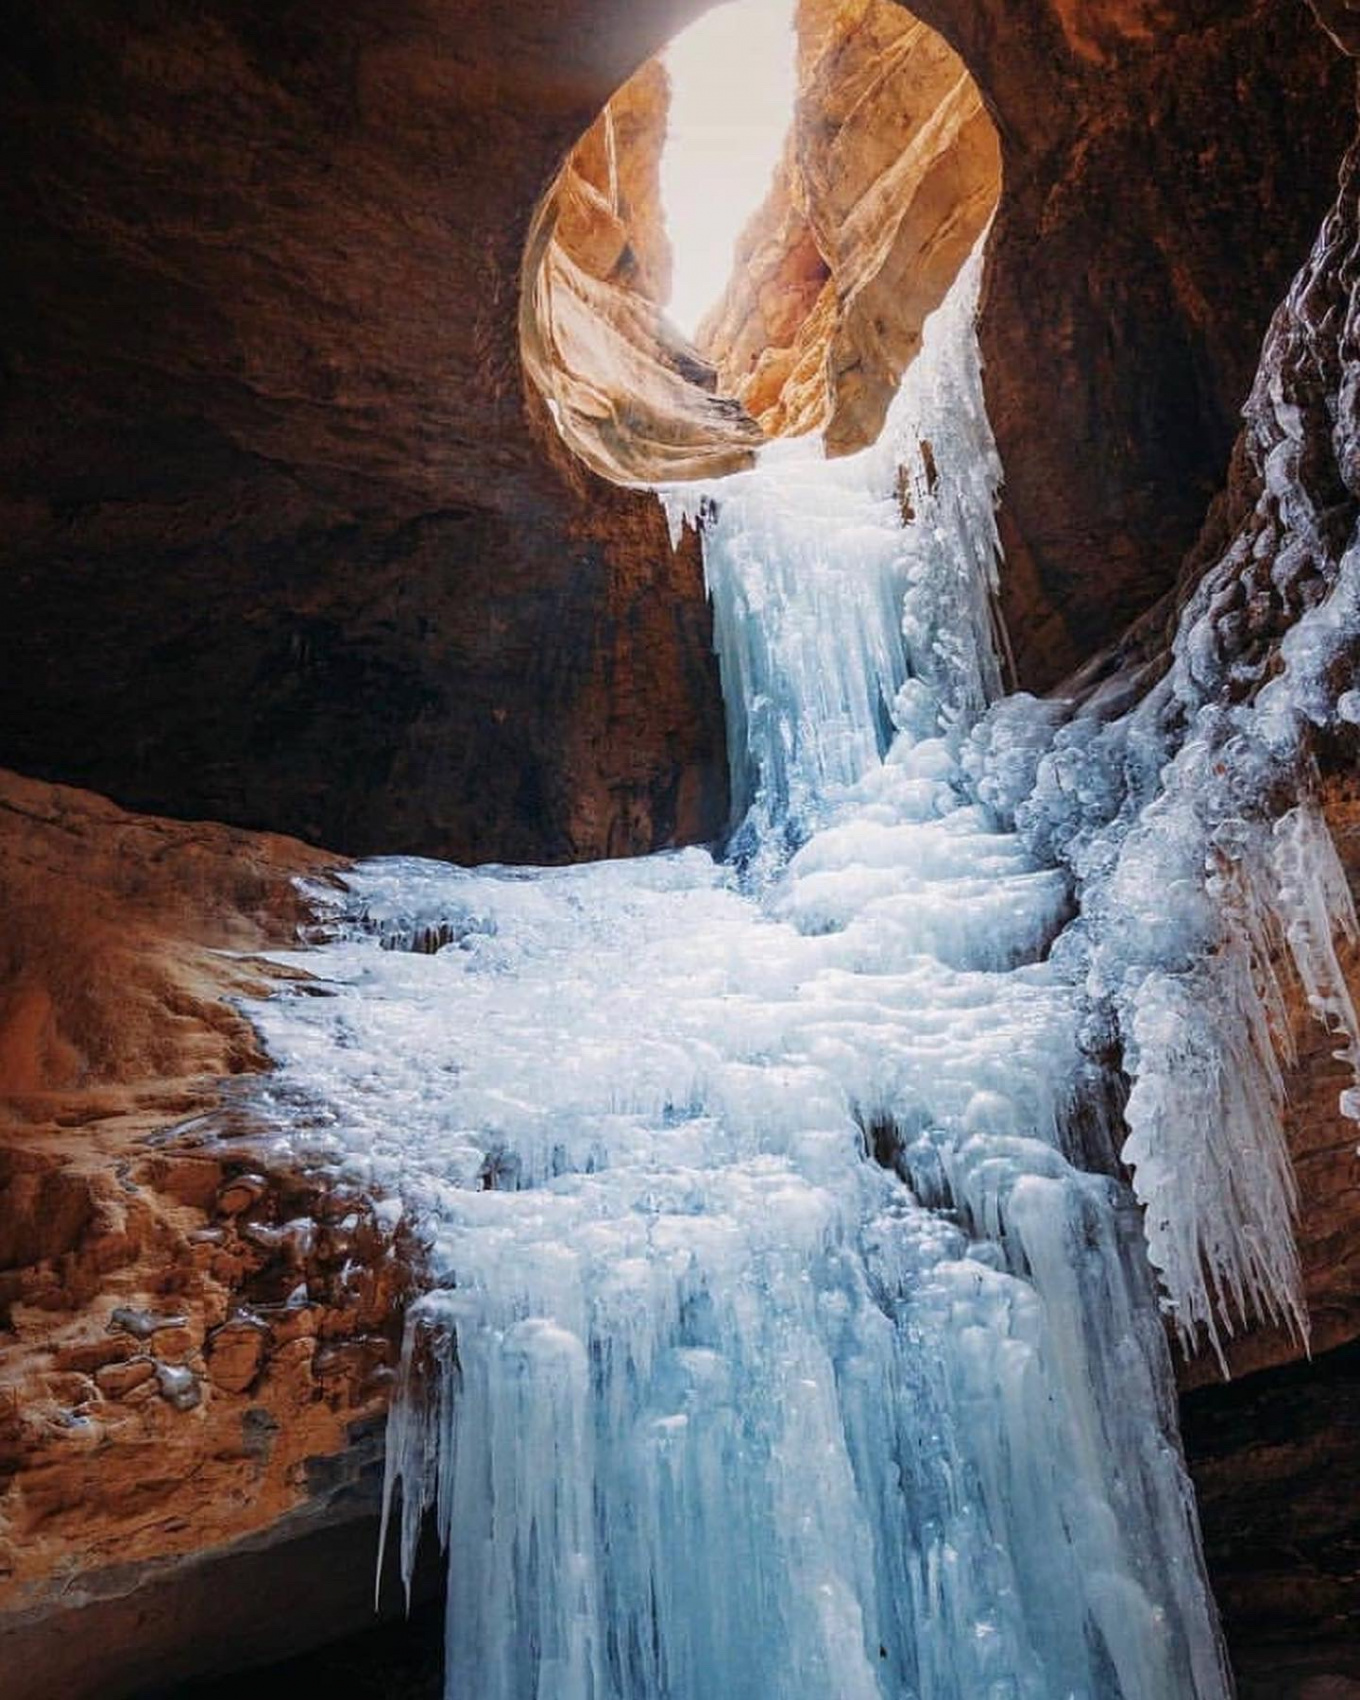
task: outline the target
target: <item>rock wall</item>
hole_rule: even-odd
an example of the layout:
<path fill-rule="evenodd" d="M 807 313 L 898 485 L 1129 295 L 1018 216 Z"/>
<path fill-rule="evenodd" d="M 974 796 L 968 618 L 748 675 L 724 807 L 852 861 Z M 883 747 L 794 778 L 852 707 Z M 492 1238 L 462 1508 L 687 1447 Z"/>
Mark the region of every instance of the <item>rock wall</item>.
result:
<path fill-rule="evenodd" d="M 652 59 L 620 89 L 572 151 L 535 217 L 526 251 L 520 308 L 520 350 L 527 380 L 546 401 L 560 435 L 577 457 L 599 475 L 622 485 L 722 475 L 747 466 L 764 435 L 738 402 L 718 391 L 719 374 L 669 322 L 662 310 L 669 296 L 670 248 L 661 208 L 659 173 L 669 102 L 669 85 L 661 61 Z"/>
<path fill-rule="evenodd" d="M 547 188 L 611 95 L 699 8 L 697 0 L 619 0 L 506 10 L 417 0 L 300 0 L 282 12 L 242 0 L 93 7 L 81 0 L 15 0 L 0 45 L 0 103 L 6 138 L 0 279 L 0 761 L 151 810 L 285 830 L 349 851 L 412 849 L 466 858 L 557 859 L 647 848 L 716 831 L 723 817 L 721 725 L 699 565 L 692 543 L 672 558 L 655 505 L 574 465 L 522 377 L 517 308 L 524 249 Z M 1007 467 L 1008 609 L 1022 678 L 1040 686 L 1057 677 L 1164 589 L 1219 476 L 1264 324 L 1325 205 L 1346 112 L 1339 54 L 1298 0 L 1201 0 L 1183 7 L 921 0 L 919 16 L 949 39 L 976 80 L 1001 137 L 1005 181 L 983 320 L 990 402 Z"/>
<path fill-rule="evenodd" d="M 591 478 L 558 449 L 547 415 L 525 401 L 517 347 L 517 280 L 532 213 L 563 157 L 607 97 L 678 19 L 668 6 L 584 8 L 543 21 L 435 4 L 261 7 L 239 0 L 101 8 L 66 0 L 12 11 L 0 57 L 7 165 L 1 185 L 0 356 L 7 396 L 0 436 L 0 760 L 170 813 L 268 825 L 353 851 L 404 847 L 457 856 L 555 860 L 644 849 L 716 830 L 723 816 L 723 740 L 696 549 L 672 555 L 656 505 Z"/>
<path fill-rule="evenodd" d="M 1299 1188 L 1298 1239 L 1312 1333 L 1310 1355 L 1284 1330 L 1260 1328 L 1241 1334 L 1226 1347 L 1233 1378 L 1226 1382 L 1208 1357 L 1181 1366 L 1183 1439 L 1198 1501 L 1210 1574 L 1231 1652 L 1241 1700 L 1353 1700 L 1360 1691 L 1360 1602 L 1354 1583 L 1360 1528 L 1360 1165 L 1356 1124 L 1339 1114 L 1339 1093 L 1352 1083 L 1352 1072 L 1294 984 L 1288 1004 L 1297 1060 L 1288 1073 L 1286 1130 Z M 1360 790 L 1352 763 L 1323 782 L 1325 811 L 1354 896 L 1360 902 Z M 1352 998 L 1360 1001 L 1360 947 L 1344 946 L 1342 959 Z"/>
<path fill-rule="evenodd" d="M 1352 75 L 1302 0 L 1048 0 L 1000 22 L 988 8 L 922 0 L 913 9 L 951 41 L 980 87 L 1002 139 L 1004 187 L 993 235 L 980 329 L 990 415 L 1007 475 L 1001 520 L 1007 559 L 1003 598 L 1021 683 L 1032 689 L 1050 688 L 1169 587 L 1222 478 L 1267 324 L 1333 197 L 1336 169 L 1352 127 Z"/>
<path fill-rule="evenodd" d="M 337 861 L 292 840 L 130 815 L 96 796 L 0 774 L 0 1295 L 0 1661 L 7 1700 L 116 1696 L 303 1647 L 371 1614 L 383 1416 L 415 1258 L 373 1200 L 326 1183 L 295 1161 L 282 1164 L 236 1090 L 268 1066 L 232 999 L 265 993 L 281 972 L 254 952 L 293 941 L 306 912 L 293 878 L 326 879 Z"/>
<path fill-rule="evenodd" d="M 738 398 L 770 436 L 822 431 L 830 453 L 850 452 L 876 439 L 902 373 L 919 347 L 921 325 L 943 298 L 994 209 L 1001 186 L 998 136 L 964 64 L 940 35 L 888 0 L 802 0 L 797 11 L 799 96 L 793 129 L 770 196 L 740 237 L 734 278 L 695 339 L 717 366 L 722 389 Z"/>
<path fill-rule="evenodd" d="M 1360 1516 L 1355 1477 L 1360 1299 L 1360 1167 L 1356 1123 L 1340 1115 L 1339 1096 L 1354 1078 L 1335 1037 L 1311 1017 L 1301 986 L 1291 986 L 1286 1013 L 1295 1058 L 1287 1073 L 1287 1134 L 1299 1190 L 1298 1237 L 1311 1330 L 1311 1362 L 1299 1340 L 1278 1329 L 1256 1328 L 1229 1343 L 1230 1384 L 1202 1359 L 1182 1367 L 1186 1450 L 1200 1502 L 1209 1565 L 1244 1700 L 1316 1700 L 1360 1694 L 1360 1616 L 1353 1585 Z M 1357 140 L 1343 166 L 1337 198 L 1298 277 L 1273 319 L 1226 486 L 1174 591 L 1108 660 L 1112 669 L 1136 669 L 1144 687 L 1163 665 L 1171 632 L 1190 598 L 1206 617 L 1190 662 L 1196 684 L 1231 701 L 1246 700 L 1279 669 L 1281 636 L 1334 585 L 1360 522 L 1356 329 L 1360 321 L 1360 144 Z M 1308 741 L 1316 788 L 1353 895 L 1360 898 L 1360 793 L 1357 732 L 1332 712 L 1360 665 L 1353 637 L 1339 652 L 1320 689 L 1327 700 L 1307 705 L 1318 727 Z M 1342 939 L 1338 953 L 1353 1000 L 1360 996 L 1360 943 Z"/>

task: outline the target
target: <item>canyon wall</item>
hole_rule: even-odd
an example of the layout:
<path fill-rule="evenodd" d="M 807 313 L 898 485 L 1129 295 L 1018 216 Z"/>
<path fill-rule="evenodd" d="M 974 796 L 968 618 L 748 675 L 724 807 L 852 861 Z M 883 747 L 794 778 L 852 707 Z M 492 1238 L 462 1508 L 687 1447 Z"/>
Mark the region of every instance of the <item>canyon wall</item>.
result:
<path fill-rule="evenodd" d="M 517 344 L 518 280 L 532 212 L 568 149 L 617 86 L 680 19 L 667 6 L 580 8 L 551 20 L 429 3 L 271 8 L 224 0 L 185 13 L 167 4 L 94 8 L 75 1 L 12 12 L 0 58 L 7 164 L 0 192 L 6 261 L 0 273 L 5 409 L 1 431 L 0 760 L 170 813 L 276 827 L 350 850 L 419 848 L 465 858 L 553 859 L 637 851 L 715 831 L 723 816 L 723 737 L 696 549 L 671 553 L 656 505 L 591 478 L 560 449 L 543 409 L 525 400 Z"/>
<path fill-rule="evenodd" d="M 555 425 L 576 458 L 612 483 L 639 484 L 728 474 L 749 465 L 764 434 L 733 396 L 718 393 L 718 373 L 667 319 L 662 309 L 669 297 L 671 254 L 660 198 L 660 167 L 669 107 L 669 78 L 660 60 L 652 59 L 620 89 L 572 151 L 534 219 L 526 250 L 520 305 L 520 352 L 527 382 L 547 404 Z"/>
<path fill-rule="evenodd" d="M 941 301 L 995 209 L 1001 185 L 1000 141 L 967 68 L 937 32 L 886 0 L 802 0 L 796 13 L 799 97 L 792 130 L 770 195 L 740 236 L 733 278 L 695 338 L 717 367 L 721 386 L 753 413 L 769 436 L 820 431 L 831 454 L 850 452 L 876 440 L 901 376 L 919 347 L 922 323 Z"/>
<path fill-rule="evenodd" d="M 1199 1499 L 1207 1555 L 1244 1700 L 1360 1694 L 1360 1610 L 1353 1583 L 1360 1524 L 1354 1453 L 1360 1405 L 1360 1175 L 1356 1122 L 1340 1114 L 1339 1095 L 1353 1080 L 1352 1059 L 1308 1010 L 1303 988 L 1294 982 L 1288 996 L 1287 1135 L 1299 1191 L 1298 1240 L 1311 1332 L 1309 1348 L 1282 1328 L 1253 1327 L 1227 1346 L 1231 1384 L 1203 1359 L 1183 1367 L 1185 1444 Z M 1357 326 L 1360 322 L 1360 140 L 1343 165 L 1338 195 L 1307 260 L 1272 322 L 1225 488 L 1174 591 L 1109 661 L 1116 670 L 1139 662 L 1144 687 L 1157 674 L 1176 624 L 1189 607 L 1200 614 L 1193 651 L 1182 651 L 1196 680 L 1225 703 L 1247 701 L 1282 668 L 1282 637 L 1340 581 L 1360 516 Z M 1301 706 L 1307 723 L 1302 784 L 1315 784 L 1353 896 L 1360 895 L 1360 746 L 1355 727 L 1335 710 L 1360 666 L 1354 631 L 1343 617 L 1324 675 Z M 1360 992 L 1360 940 L 1340 939 L 1339 956 L 1353 1000 Z"/>
<path fill-rule="evenodd" d="M 462 858 L 555 859 L 640 850 L 716 832 L 724 815 L 721 726 L 699 566 L 692 542 L 672 557 L 655 504 L 575 465 L 521 371 L 517 298 L 525 248 L 541 198 L 611 95 L 700 8 L 694 0 L 494 8 L 301 0 L 281 14 L 245 0 L 211 0 L 188 15 L 160 0 L 97 9 L 79 0 L 18 0 L 0 44 L 0 101 L 8 147 L 0 200 L 6 262 L 0 269 L 0 762 L 159 812 L 284 830 L 348 851 L 412 849 Z M 1021 678 L 1049 684 L 1166 587 L 1218 480 L 1267 317 L 1325 208 L 1348 117 L 1345 62 L 1299 0 L 1205 0 L 1178 6 L 928 0 L 917 11 L 950 41 L 977 82 L 1000 135 L 1004 179 L 982 325 L 990 403 L 1006 467 L 1007 605 Z"/>

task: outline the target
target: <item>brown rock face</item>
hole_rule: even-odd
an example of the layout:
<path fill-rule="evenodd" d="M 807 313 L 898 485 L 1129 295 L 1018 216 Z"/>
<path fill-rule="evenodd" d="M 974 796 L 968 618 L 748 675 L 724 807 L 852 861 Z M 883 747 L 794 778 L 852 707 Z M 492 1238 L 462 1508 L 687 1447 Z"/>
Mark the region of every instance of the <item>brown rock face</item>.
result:
<path fill-rule="evenodd" d="M 666 321 L 669 257 L 660 217 L 659 172 L 669 92 L 661 62 L 651 61 L 615 95 L 572 153 L 537 215 L 526 256 L 520 347 L 527 377 L 548 402 L 565 441 L 590 468 L 621 484 L 710 477 L 743 468 L 764 437 L 822 431 L 833 454 L 874 441 L 901 375 L 918 347 L 923 319 L 938 305 L 994 208 L 999 188 L 999 143 L 976 86 L 944 39 L 889 0 L 803 0 L 797 12 L 797 96 L 786 151 L 769 196 L 739 240 L 731 284 L 690 345 Z"/>
<path fill-rule="evenodd" d="M 1360 1691 L 1360 1610 L 1355 1585 L 1360 1519 L 1360 1346 L 1354 1342 L 1313 1360 L 1249 1376 L 1240 1382 L 1190 1393 L 1182 1402 L 1182 1433 L 1197 1495 L 1209 1569 L 1234 1658 L 1240 1700 L 1353 1700 Z"/>
<path fill-rule="evenodd" d="M 1357 1344 L 1360 1340 L 1360 1169 L 1356 1123 L 1340 1115 L 1339 1096 L 1353 1078 L 1334 1038 L 1312 1017 L 1296 984 L 1287 995 L 1287 1038 L 1292 1044 L 1286 1128 L 1299 1189 L 1298 1237 L 1315 1358 L 1306 1363 L 1300 1343 L 1278 1330 L 1257 1328 L 1230 1342 L 1227 1355 L 1237 1381 L 1226 1385 L 1203 1359 L 1182 1367 L 1186 1449 L 1200 1504 L 1209 1567 L 1243 1696 L 1268 1700 L 1318 1700 L 1360 1693 L 1360 1626 L 1355 1603 Z M 1224 497 L 1217 505 L 1174 595 L 1132 634 L 1117 663 L 1155 678 L 1174 624 L 1187 611 L 1198 620 L 1186 681 L 1208 700 L 1246 701 L 1280 669 L 1280 636 L 1335 583 L 1360 514 L 1356 408 L 1357 257 L 1360 253 L 1360 149 L 1357 144 L 1343 166 L 1339 196 L 1270 329 Z M 1346 728 L 1313 739 L 1319 797 L 1354 896 L 1360 894 L 1360 806 L 1354 732 Z M 1340 941 L 1339 958 L 1353 1001 L 1360 992 L 1360 954 L 1354 941 Z M 1358 659 L 1352 648 L 1323 687 L 1332 702 L 1352 681 Z"/>
<path fill-rule="evenodd" d="M 1000 143 L 974 81 L 942 37 L 887 0 L 802 0 L 797 13 L 799 107 L 772 195 L 741 236 L 732 283 L 697 335 L 699 344 L 718 366 L 720 384 L 757 417 L 768 436 L 823 431 L 830 453 L 848 452 L 875 440 L 900 377 L 919 346 L 922 322 L 942 299 L 996 205 L 1000 184 Z"/>
<path fill-rule="evenodd" d="M 532 212 L 569 145 L 670 24 L 662 6 L 559 18 L 547 32 L 525 16 L 513 47 L 496 19 L 418 0 L 392 8 L 264 8 L 223 0 L 188 16 L 163 4 L 99 15 L 74 1 L 15 12 L 0 74 L 8 161 L 0 196 L 7 259 L 0 282 L 6 425 L 0 433 L 4 550 L 0 587 L 2 759 L 177 813 L 273 825 L 352 850 L 419 848 L 463 858 L 565 859 L 704 836 L 721 822 L 724 761 L 697 552 L 671 553 L 656 503 L 610 490 L 546 449 L 552 427 L 525 402 L 517 353 L 517 280 Z M 620 691 L 640 648 L 647 655 L 647 692 Z"/>
<path fill-rule="evenodd" d="M 416 849 L 463 858 L 554 859 L 645 848 L 718 829 L 724 768 L 707 614 L 693 545 L 672 559 L 654 503 L 573 469 L 539 403 L 526 399 L 518 345 L 519 277 L 536 207 L 609 98 L 698 9 L 696 0 L 639 0 L 516 9 L 304 0 L 283 12 L 242 0 L 100 9 L 72 0 L 17 0 L 0 45 L 6 168 L 1 186 L 0 361 L 6 392 L 0 435 L 0 760 L 164 812 L 276 827 L 351 851 Z M 1190 8 L 923 0 L 917 12 L 959 52 L 998 126 L 1005 176 L 982 330 L 993 415 L 1007 469 L 1008 605 L 1022 677 L 1047 683 L 1164 588 L 1218 477 L 1265 321 L 1325 204 L 1347 102 L 1334 45 L 1295 0 L 1209 0 Z"/>
<path fill-rule="evenodd" d="M 291 938 L 307 910 L 290 881 L 295 874 L 323 878 L 340 860 L 286 839 L 204 823 L 182 824 L 131 815 L 106 800 L 0 772 L 0 1023 L 0 1100 L 15 1117 L 43 1120 L 63 1115 L 64 1093 L 93 1095 L 90 1101 L 130 1109 L 142 1087 L 162 1091 L 166 1080 L 241 1074 L 264 1066 L 248 1024 L 225 1007 L 223 996 L 265 985 L 264 968 L 215 952 L 246 952 Z M 23 1216 L 7 1211 L 1 1235 L 26 1234 Z"/>
<path fill-rule="evenodd" d="M 1007 476 L 1000 522 L 1007 558 L 1002 597 L 1021 683 L 1046 690 L 1170 586 L 1223 473 L 1266 325 L 1328 206 L 1351 123 L 1352 75 L 1303 4 L 1235 0 L 1183 7 L 1128 0 L 1049 0 L 1001 29 L 986 8 L 923 0 L 913 9 L 951 42 L 978 83 L 1002 137 L 1003 193 L 991 244 L 980 329 L 989 411 Z"/>
<path fill-rule="evenodd" d="M 718 374 L 666 319 L 661 309 L 669 294 L 670 249 L 661 214 L 659 171 L 669 100 L 666 72 L 652 59 L 614 96 L 568 158 L 538 212 L 528 241 L 520 306 L 521 352 L 527 379 L 548 404 L 555 424 L 574 454 L 599 475 L 622 484 L 723 475 L 748 465 L 763 433 L 739 404 L 716 393 Z"/>
<path fill-rule="evenodd" d="M 1360 317 L 1356 280 L 1360 249 L 1360 141 L 1343 164 L 1338 195 L 1304 264 L 1272 322 L 1223 495 L 1215 506 L 1174 592 L 1139 624 L 1113 658 L 1119 667 L 1142 666 L 1145 684 L 1166 663 L 1172 632 L 1187 610 L 1198 618 L 1198 638 L 1187 668 L 1196 689 L 1226 702 L 1246 701 L 1279 670 L 1281 636 L 1333 586 L 1360 519 L 1360 468 L 1356 461 L 1356 330 Z M 1360 1338 L 1360 1171 L 1355 1123 L 1340 1114 L 1339 1097 L 1352 1078 L 1334 1035 L 1313 1019 L 1297 984 L 1289 999 L 1288 1135 L 1300 1192 L 1298 1235 L 1315 1351 L 1327 1352 Z M 1360 800 L 1355 733 L 1345 726 L 1313 740 L 1319 797 L 1353 894 L 1360 895 Z M 1257 1329 L 1229 1346 L 1230 1366 L 1238 1374 L 1297 1360 L 1300 1344 L 1277 1330 Z M 1341 941 L 1337 951 L 1354 999 L 1360 991 L 1360 955 L 1354 941 Z M 1358 657 L 1343 657 L 1327 685 L 1333 701 L 1350 685 Z M 1215 1379 L 1209 1364 L 1188 1365 L 1183 1380 L 1192 1386 Z"/>
<path fill-rule="evenodd" d="M 325 878 L 336 861 L 289 840 L 129 815 L 96 797 L 0 774 L 0 910 L 6 918 L 0 1012 L 0 1650 L 7 1700 L 132 1693 L 152 1682 L 324 1638 L 346 1588 L 360 1577 L 355 1619 L 371 1596 L 380 1429 L 413 1261 L 371 1201 L 270 1155 L 231 1096 L 231 1081 L 266 1067 L 251 1030 L 226 997 L 263 994 L 279 971 L 244 953 L 292 941 L 305 911 L 292 878 Z M 290 1546 L 292 1565 L 329 1564 L 336 1573 L 321 1590 L 291 1583 L 286 1613 L 266 1586 Z"/>

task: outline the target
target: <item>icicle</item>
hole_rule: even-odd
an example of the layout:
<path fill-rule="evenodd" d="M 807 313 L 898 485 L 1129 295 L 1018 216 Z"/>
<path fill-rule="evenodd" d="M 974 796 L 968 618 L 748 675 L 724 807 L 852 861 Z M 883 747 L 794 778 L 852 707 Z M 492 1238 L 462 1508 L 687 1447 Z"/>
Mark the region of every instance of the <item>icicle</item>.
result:
<path fill-rule="evenodd" d="M 1287 812 L 1275 825 L 1273 866 L 1279 882 L 1278 910 L 1295 968 L 1314 1014 L 1330 1031 L 1346 1041 L 1336 1057 L 1360 1071 L 1360 1035 L 1355 1008 L 1336 953 L 1337 935 L 1354 945 L 1360 932 L 1352 897 L 1329 830 L 1316 805 L 1304 803 Z M 1355 1117 L 1360 1111 L 1351 1106 L 1345 1113 Z"/>
<path fill-rule="evenodd" d="M 705 565 L 726 704 L 734 825 L 744 822 L 742 856 L 764 852 L 777 868 L 784 845 L 802 840 L 854 783 L 880 764 L 896 731 L 934 732 L 969 723 L 1001 690 L 994 609 L 999 549 L 993 513 L 1001 470 L 983 405 L 980 362 L 973 327 L 981 275 L 980 247 L 924 331 L 922 348 L 891 407 L 881 440 L 858 454 L 828 463 L 814 439 L 769 444 L 754 471 L 704 484 L 659 490 L 674 540 L 683 524 L 703 523 Z"/>
<path fill-rule="evenodd" d="M 656 487 L 656 493 L 666 514 L 670 545 L 673 552 L 679 548 L 685 528 L 698 531 L 701 524 L 710 486 L 697 482 Z"/>

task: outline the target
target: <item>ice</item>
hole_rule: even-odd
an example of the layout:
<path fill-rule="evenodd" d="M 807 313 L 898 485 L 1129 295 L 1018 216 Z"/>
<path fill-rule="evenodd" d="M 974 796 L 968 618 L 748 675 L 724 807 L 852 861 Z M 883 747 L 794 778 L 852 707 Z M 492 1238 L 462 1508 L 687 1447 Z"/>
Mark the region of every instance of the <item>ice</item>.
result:
<path fill-rule="evenodd" d="M 886 755 L 897 731 L 925 738 L 974 715 L 1001 692 L 1001 673 L 993 640 L 1001 630 L 994 602 L 999 549 L 994 514 L 1001 469 L 982 402 L 979 358 L 971 327 L 981 270 L 980 248 L 931 325 L 935 354 L 915 361 L 892 404 L 881 439 L 858 454 L 828 462 L 815 438 L 769 444 L 752 471 L 704 485 L 671 486 L 660 491 L 675 542 L 685 524 L 701 526 L 726 710 L 734 821 L 747 823 L 734 842 L 738 856 L 770 855 L 807 835 L 842 794 Z"/>
<path fill-rule="evenodd" d="M 1084 1046 L 1094 1054 L 1119 1055 L 1131 1081 L 1123 1157 L 1144 1210 L 1148 1252 L 1185 1348 L 1224 1351 L 1224 1340 L 1252 1320 L 1282 1323 L 1307 1343 L 1308 1315 L 1294 1233 L 1296 1193 L 1284 1126 L 1285 1070 L 1293 1059 L 1287 993 L 1294 988 L 1339 1041 L 1338 1057 L 1360 1067 L 1360 1032 L 1336 946 L 1357 933 L 1348 886 L 1316 795 L 1313 735 L 1342 735 L 1355 718 L 1355 653 L 1360 634 L 1360 538 L 1341 528 L 1331 461 L 1310 447 L 1330 429 L 1338 467 L 1357 467 L 1354 416 L 1324 386 L 1344 382 L 1333 345 L 1341 314 L 1317 308 L 1351 266 L 1344 217 L 1334 213 L 1276 318 L 1247 411 L 1246 458 L 1260 470 L 1262 491 L 1254 516 L 1186 597 L 1175 628 L 1169 672 L 1149 690 L 1119 679 L 1076 711 L 1018 695 L 993 707 L 973 730 L 960 758 L 970 791 L 1045 866 L 1064 866 L 1072 876 L 1077 917 L 1054 948 L 1052 963 L 1082 992 Z M 1279 621 L 1281 609 L 1293 613 L 1273 646 L 1259 641 L 1258 621 Z M 1343 1113 L 1360 1115 L 1360 1089 L 1342 1094 Z"/>
<path fill-rule="evenodd" d="M 330 995 L 283 994 L 252 1011 L 279 1066 L 258 1088 L 283 1135 L 403 1210 L 430 1288 L 411 1308 L 386 1457 L 389 1523 L 409 1578 L 422 1519 L 431 1514 L 450 1553 L 447 1695 L 457 1700 L 1226 1700 L 1229 1690 L 1175 1431 L 1170 1362 L 1132 1194 L 1091 1164 L 1117 1137 L 1089 1108 L 1111 1097 L 1083 1030 L 1090 1006 L 1068 938 L 1075 876 L 1014 829 L 1057 727 L 991 719 L 987 751 L 967 733 L 1001 685 L 994 620 L 996 459 L 982 405 L 973 324 L 980 260 L 935 318 L 879 446 L 846 462 L 789 446 L 743 476 L 667 498 L 673 521 L 701 524 L 732 736 L 737 817 L 727 860 L 699 851 L 562 869 L 459 868 L 404 858 L 362 864 L 326 899 L 323 944 L 299 958 Z M 1324 1000 L 1328 970 L 1315 923 L 1304 948 Z M 1313 916 L 1320 889 L 1300 867 L 1298 916 Z"/>
<path fill-rule="evenodd" d="M 1207 1344 L 1222 1357 L 1224 1340 L 1253 1319 L 1282 1323 L 1306 1342 L 1309 1324 L 1293 1230 L 1297 1195 L 1284 1132 L 1284 1069 L 1292 1060 L 1285 990 L 1292 977 L 1353 1066 L 1360 1058 L 1355 1017 L 1334 942 L 1356 930 L 1349 894 L 1326 824 L 1308 792 L 1310 765 L 1294 736 L 1301 716 L 1277 692 L 1230 711 L 1202 703 L 1186 723 L 1174 676 L 1132 711 L 1109 722 L 1087 714 L 1054 729 L 1053 706 L 1017 700 L 1002 704 L 977 727 L 962 758 L 974 794 L 994 807 L 1000 824 L 1013 821 L 1029 853 L 1072 873 L 1077 917 L 1054 948 L 1054 965 L 1082 992 L 1087 1049 L 1120 1055 L 1131 1082 L 1122 1155 L 1145 1213 L 1146 1243 L 1171 1315 L 1188 1350 Z"/>

